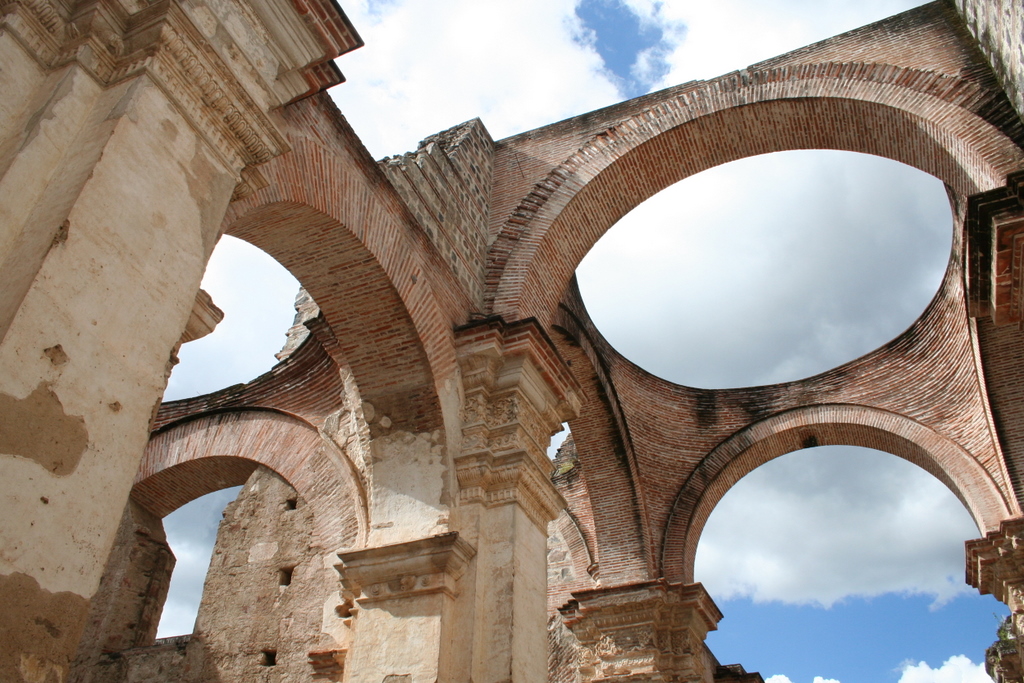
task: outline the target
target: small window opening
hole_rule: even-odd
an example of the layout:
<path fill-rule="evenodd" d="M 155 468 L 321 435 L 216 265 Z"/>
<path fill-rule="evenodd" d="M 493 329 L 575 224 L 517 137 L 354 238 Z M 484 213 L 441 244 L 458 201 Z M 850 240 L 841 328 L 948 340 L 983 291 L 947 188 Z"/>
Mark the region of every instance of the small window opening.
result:
<path fill-rule="evenodd" d="M 276 658 L 277 654 L 276 650 L 264 650 L 261 654 L 261 659 L 260 664 L 263 666 L 276 666 Z"/>
<path fill-rule="evenodd" d="M 285 501 L 285 510 L 288 511 L 297 509 L 297 498 L 290 498 Z"/>
<path fill-rule="evenodd" d="M 294 567 L 287 567 L 279 569 L 279 586 L 287 586 L 291 584 Z"/>

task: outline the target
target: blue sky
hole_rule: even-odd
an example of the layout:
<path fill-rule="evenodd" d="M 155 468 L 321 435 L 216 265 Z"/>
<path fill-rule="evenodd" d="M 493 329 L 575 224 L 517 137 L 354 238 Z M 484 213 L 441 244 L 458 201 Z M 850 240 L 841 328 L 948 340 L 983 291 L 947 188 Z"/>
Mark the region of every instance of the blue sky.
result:
<path fill-rule="evenodd" d="M 936 291 L 948 258 L 952 222 L 941 182 L 893 162 L 853 154 L 804 152 L 749 159 L 703 173 L 656 196 L 625 218 L 588 256 L 578 270 L 585 299 L 600 329 L 627 357 L 668 380 L 703 387 L 737 386 L 801 378 L 852 359 L 892 339 L 916 318 Z M 961 504 L 931 476 L 895 457 L 861 449 L 811 449 L 775 460 L 741 481 L 713 512 L 698 550 L 697 572 L 726 616 L 708 643 L 723 663 L 739 662 L 774 683 L 882 682 L 923 683 L 980 683 L 977 666 L 1005 608 L 963 586 L 963 541 L 979 534 Z M 392 0 L 342 3 L 367 45 L 339 62 L 349 81 L 331 93 L 375 158 L 411 150 L 426 136 L 478 115 L 497 139 L 693 78 L 713 77 L 915 6 L 914 0 L 718 0 L 714 2 L 635 0 Z M 269 368 L 291 321 L 295 281 L 258 250 L 226 238 L 218 248 L 203 284 L 229 315 L 214 336 L 184 346 L 167 395 L 182 398 L 250 379 Z M 179 558 L 162 635 L 191 630 L 188 601 L 196 601 L 220 509 L 232 494 L 221 492 L 168 518 L 166 526 Z"/>

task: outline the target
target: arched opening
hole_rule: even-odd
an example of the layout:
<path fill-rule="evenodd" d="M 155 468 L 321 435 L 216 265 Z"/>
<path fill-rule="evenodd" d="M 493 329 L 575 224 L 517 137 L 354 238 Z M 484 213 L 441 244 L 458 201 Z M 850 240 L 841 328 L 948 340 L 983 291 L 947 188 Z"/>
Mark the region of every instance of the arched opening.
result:
<path fill-rule="evenodd" d="M 248 382 L 267 371 L 279 361 L 277 355 L 286 344 L 286 336 L 296 317 L 296 296 L 300 284 L 282 265 L 260 249 L 239 239 L 226 235 L 221 237 L 211 256 L 201 285 L 224 315 L 211 334 L 182 345 L 177 354 L 179 361 L 170 375 L 164 397 L 165 401 L 178 400 L 210 393 L 232 385 Z"/>
<path fill-rule="evenodd" d="M 624 217 L 597 243 L 577 269 L 580 290 L 594 324 L 617 351 L 649 372 L 674 383 L 712 389 L 773 384 L 808 377 L 848 362 L 885 344 L 907 329 L 922 313 L 938 291 L 949 262 L 953 229 L 948 197 L 940 180 L 912 168 L 883 158 L 848 152 L 818 150 L 781 152 L 742 159 L 693 175 L 652 197 Z"/>
<path fill-rule="evenodd" d="M 345 456 L 308 423 L 272 410 L 247 410 L 201 415 L 171 424 L 156 432 L 147 447 L 124 518 L 89 622 L 93 632 L 85 636 L 76 667 L 84 681 L 90 668 L 103 667 L 112 681 L 122 681 L 134 665 L 201 667 L 209 680 L 250 678 L 258 672 L 257 666 L 276 666 L 291 676 L 307 677 L 319 671 L 325 680 L 337 680 L 348 636 L 347 610 L 331 560 L 338 547 L 359 547 L 366 535 L 365 501 L 357 476 Z M 168 537 L 179 531 L 192 543 L 185 552 L 194 552 L 196 535 L 217 535 L 208 571 L 200 558 L 185 558 L 193 595 L 203 589 L 197 615 L 168 615 L 175 620 L 161 635 L 181 636 L 154 640 L 175 562 L 165 536 L 163 520 L 168 519 Z M 174 520 L 174 513 L 197 501 L 205 528 L 196 529 L 195 518 Z M 226 506 L 223 521 L 217 515 L 235 487 L 245 484 L 237 498 Z M 311 664 L 311 653 L 326 653 L 327 660 Z M 185 522 L 185 529 L 173 529 L 174 522 Z M 270 665 L 263 652 L 275 652 Z M 187 621 L 195 617 L 195 631 Z"/>
<path fill-rule="evenodd" d="M 217 532 L 226 507 L 236 499 L 243 487 L 235 486 L 207 494 L 190 502 L 164 517 L 162 521 L 168 544 L 175 559 L 174 567 L 156 635 L 157 639 L 192 634 L 195 624 L 211 559 L 217 539 Z"/>
<path fill-rule="evenodd" d="M 763 464 L 739 481 L 723 496 L 705 525 L 697 551 L 695 578 L 703 583 L 725 615 L 716 633 L 709 634 L 708 645 L 721 661 L 741 661 L 746 669 L 765 676 L 782 675 L 775 683 L 810 681 L 814 676 L 846 682 L 861 680 L 898 680 L 905 669 L 940 668 L 952 659 L 965 655 L 978 667 L 999 623 L 993 613 L 1005 613 L 1005 607 L 989 596 L 980 596 L 963 583 L 963 541 L 979 535 L 969 513 L 943 483 L 912 463 L 876 450 L 830 445 L 794 451 Z M 948 668 L 964 665 L 958 658 Z"/>

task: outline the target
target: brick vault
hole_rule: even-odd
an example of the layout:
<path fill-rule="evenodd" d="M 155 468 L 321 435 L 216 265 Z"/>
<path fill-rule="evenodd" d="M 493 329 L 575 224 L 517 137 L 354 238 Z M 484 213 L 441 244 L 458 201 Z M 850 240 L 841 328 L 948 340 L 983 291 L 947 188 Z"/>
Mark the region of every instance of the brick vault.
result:
<path fill-rule="evenodd" d="M 989 0 L 942 0 L 713 80 L 687 83 L 495 142 L 478 119 L 434 135 L 409 154 L 375 162 L 324 90 L 342 80 L 331 60 L 363 43 L 339 7 L 325 0 L 0 0 L 0 93 L 0 153 L 0 462 L 6 514 L 0 536 L 0 681 L 105 681 L 331 680 L 356 682 L 757 681 L 760 676 L 718 662 L 703 641 L 722 615 L 692 574 L 696 545 L 709 514 L 734 483 L 769 459 L 813 445 L 846 444 L 880 449 L 924 467 L 958 495 L 984 534 L 966 548 L 967 580 L 1011 606 L 1013 637 L 1024 628 L 1024 388 L 1020 235 L 1024 235 L 1024 10 Z M 745 156 L 809 148 L 865 152 L 903 162 L 939 178 L 948 186 L 956 224 L 951 259 L 938 296 L 908 331 L 864 357 L 809 379 L 764 387 L 703 391 L 659 380 L 618 355 L 592 324 L 573 280 L 575 268 L 603 233 L 640 202 L 689 175 Z M 279 365 L 246 385 L 183 401 L 159 403 L 179 346 L 211 331 L 221 314 L 198 286 L 209 255 L 223 233 L 245 239 L 274 257 L 298 278 L 308 296 Z M 205 492 L 245 484 L 224 518 L 195 634 L 156 644 L 155 630 L 173 564 L 160 519 Z M 544 449 L 566 420 L 573 433 L 553 472 Z M 1004 681 L 1022 681 L 1019 655 L 1007 651 L 992 669 Z"/>

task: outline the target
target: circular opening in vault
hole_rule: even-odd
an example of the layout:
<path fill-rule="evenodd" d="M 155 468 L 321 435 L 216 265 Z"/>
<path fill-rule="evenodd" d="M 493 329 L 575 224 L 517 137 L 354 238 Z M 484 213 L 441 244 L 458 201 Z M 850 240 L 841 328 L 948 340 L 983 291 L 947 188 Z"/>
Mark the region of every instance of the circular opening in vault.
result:
<path fill-rule="evenodd" d="M 859 357 L 896 337 L 917 319 L 937 292 L 949 260 L 952 235 L 950 205 L 941 180 L 889 159 L 849 152 L 815 150 L 781 152 L 738 160 L 687 178 L 639 205 L 602 238 L 576 270 L 581 293 L 595 325 L 621 354 L 647 371 L 675 383 L 712 389 L 770 384 L 812 376 Z"/>

